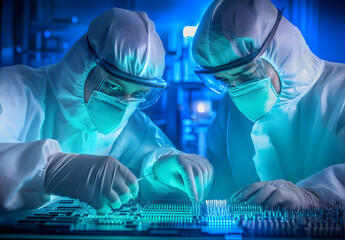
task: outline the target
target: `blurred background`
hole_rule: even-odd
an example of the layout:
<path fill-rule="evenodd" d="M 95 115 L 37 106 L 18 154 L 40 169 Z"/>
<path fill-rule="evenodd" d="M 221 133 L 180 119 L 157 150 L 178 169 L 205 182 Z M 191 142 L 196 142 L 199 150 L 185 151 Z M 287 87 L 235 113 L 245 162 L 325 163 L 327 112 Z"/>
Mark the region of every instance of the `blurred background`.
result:
<path fill-rule="evenodd" d="M 151 118 L 166 134 L 170 138 L 177 148 L 189 153 L 195 153 L 205 156 L 206 131 L 217 111 L 218 104 L 222 96 L 214 93 L 203 85 L 194 73 L 195 63 L 191 54 L 191 44 L 196 27 L 203 13 L 212 1 L 206 0 L 105 0 L 98 1 L 90 0 L 0 0 L 0 66 L 23 64 L 33 67 L 38 67 L 58 62 L 78 38 L 86 32 L 90 21 L 103 12 L 113 7 L 125 8 L 130 10 L 145 11 L 155 23 L 156 29 L 162 40 L 166 50 L 166 66 L 164 77 L 169 83 L 168 87 L 157 104 L 145 111 Z M 279 8 L 285 7 L 284 16 L 300 29 L 312 51 L 321 58 L 325 60 L 345 63 L 345 0 L 273 0 L 272 2 Z"/>

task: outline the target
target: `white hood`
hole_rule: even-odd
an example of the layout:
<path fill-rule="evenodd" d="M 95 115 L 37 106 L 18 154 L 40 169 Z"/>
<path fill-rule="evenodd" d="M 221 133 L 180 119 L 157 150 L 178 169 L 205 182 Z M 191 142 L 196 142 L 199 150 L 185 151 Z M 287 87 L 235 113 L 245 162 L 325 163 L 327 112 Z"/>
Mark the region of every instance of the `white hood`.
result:
<path fill-rule="evenodd" d="M 193 55 L 197 63 L 202 66 L 209 67 L 219 66 L 247 56 L 256 51 L 261 47 L 272 29 L 277 17 L 277 8 L 268 0 L 216 0 L 212 4 L 205 13 L 195 35 L 193 45 Z M 307 90 L 313 82 L 317 80 L 323 68 L 323 62 L 311 52 L 299 30 L 283 17 L 279 25 L 275 35 L 267 49 L 261 57 L 270 62 L 277 72 L 282 82 L 282 90 L 279 97 L 280 103 L 284 105 L 285 101 L 293 99 Z"/>
<path fill-rule="evenodd" d="M 89 118 L 84 99 L 84 87 L 85 81 L 89 73 L 96 64 L 96 57 L 92 55 L 87 42 L 87 36 L 98 57 L 108 61 L 119 69 L 134 76 L 146 78 L 154 78 L 161 77 L 163 73 L 165 65 L 164 60 L 165 52 L 161 41 L 154 28 L 154 24 L 147 16 L 145 12 L 133 12 L 128 10 L 116 8 L 107 11 L 92 21 L 89 26 L 88 32 L 81 37 L 72 47 L 60 62 L 47 69 L 49 81 L 54 94 L 57 99 L 63 113 L 67 120 L 80 129 L 94 131 L 96 130 Z"/>

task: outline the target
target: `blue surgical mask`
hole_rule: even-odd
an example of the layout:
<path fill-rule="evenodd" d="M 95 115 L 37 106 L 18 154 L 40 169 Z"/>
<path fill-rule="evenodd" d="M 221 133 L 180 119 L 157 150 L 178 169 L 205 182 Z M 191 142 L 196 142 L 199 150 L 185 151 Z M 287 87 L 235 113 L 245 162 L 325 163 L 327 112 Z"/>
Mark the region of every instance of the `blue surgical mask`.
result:
<path fill-rule="evenodd" d="M 228 89 L 228 91 L 232 100 L 240 112 L 255 123 L 257 121 L 271 111 L 278 99 L 278 95 L 275 90 L 271 82 L 271 78 L 265 78 L 260 80 L 247 83 Z"/>
<path fill-rule="evenodd" d="M 91 96 L 87 104 L 87 109 L 92 122 L 100 133 L 107 134 L 112 132 L 119 128 L 123 123 L 127 122 L 129 118 L 136 109 L 133 104 L 128 104 L 121 102 L 115 98 L 101 92 L 93 91 Z"/>

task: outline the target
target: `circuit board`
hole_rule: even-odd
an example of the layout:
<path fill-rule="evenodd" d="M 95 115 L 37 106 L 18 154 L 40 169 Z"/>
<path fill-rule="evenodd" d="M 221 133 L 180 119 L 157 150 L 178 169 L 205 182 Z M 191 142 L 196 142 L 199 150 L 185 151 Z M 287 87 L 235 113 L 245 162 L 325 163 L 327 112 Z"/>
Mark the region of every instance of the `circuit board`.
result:
<path fill-rule="evenodd" d="M 340 204 L 327 208 L 292 211 L 285 209 L 264 208 L 258 205 L 232 204 L 227 200 L 208 200 L 199 204 L 193 204 L 188 201 L 152 201 L 140 202 L 132 201 L 106 215 L 97 215 L 95 210 L 88 205 L 77 200 L 62 198 L 21 216 L 14 221 L 6 221 L 0 224 L 0 233 L 24 233 L 101 235 L 140 236 L 232 236 L 236 238 L 249 237 L 283 237 L 316 238 L 328 237 L 345 238 L 344 210 Z"/>

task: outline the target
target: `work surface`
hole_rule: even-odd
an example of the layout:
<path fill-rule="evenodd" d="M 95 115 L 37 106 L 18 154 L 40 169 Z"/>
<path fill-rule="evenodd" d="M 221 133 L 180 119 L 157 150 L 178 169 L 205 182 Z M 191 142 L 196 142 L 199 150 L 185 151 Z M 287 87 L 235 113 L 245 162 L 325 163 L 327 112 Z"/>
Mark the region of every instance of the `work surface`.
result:
<path fill-rule="evenodd" d="M 139 239 L 168 238 L 186 237 L 184 238 L 213 239 L 217 238 L 224 239 L 261 238 L 323 238 L 327 237 L 344 238 L 345 234 L 344 212 L 339 205 L 324 209 L 310 209 L 306 211 L 289 211 L 285 209 L 265 209 L 260 206 L 252 205 L 232 205 L 226 200 L 208 200 L 203 203 L 193 205 L 188 201 L 148 201 L 140 203 L 133 201 L 105 216 L 100 216 L 96 214 L 95 210 L 86 204 L 72 199 L 60 198 L 36 210 L 2 216 L 2 222 L 0 226 L 0 238 L 63 239 L 122 239 L 126 237 Z"/>

